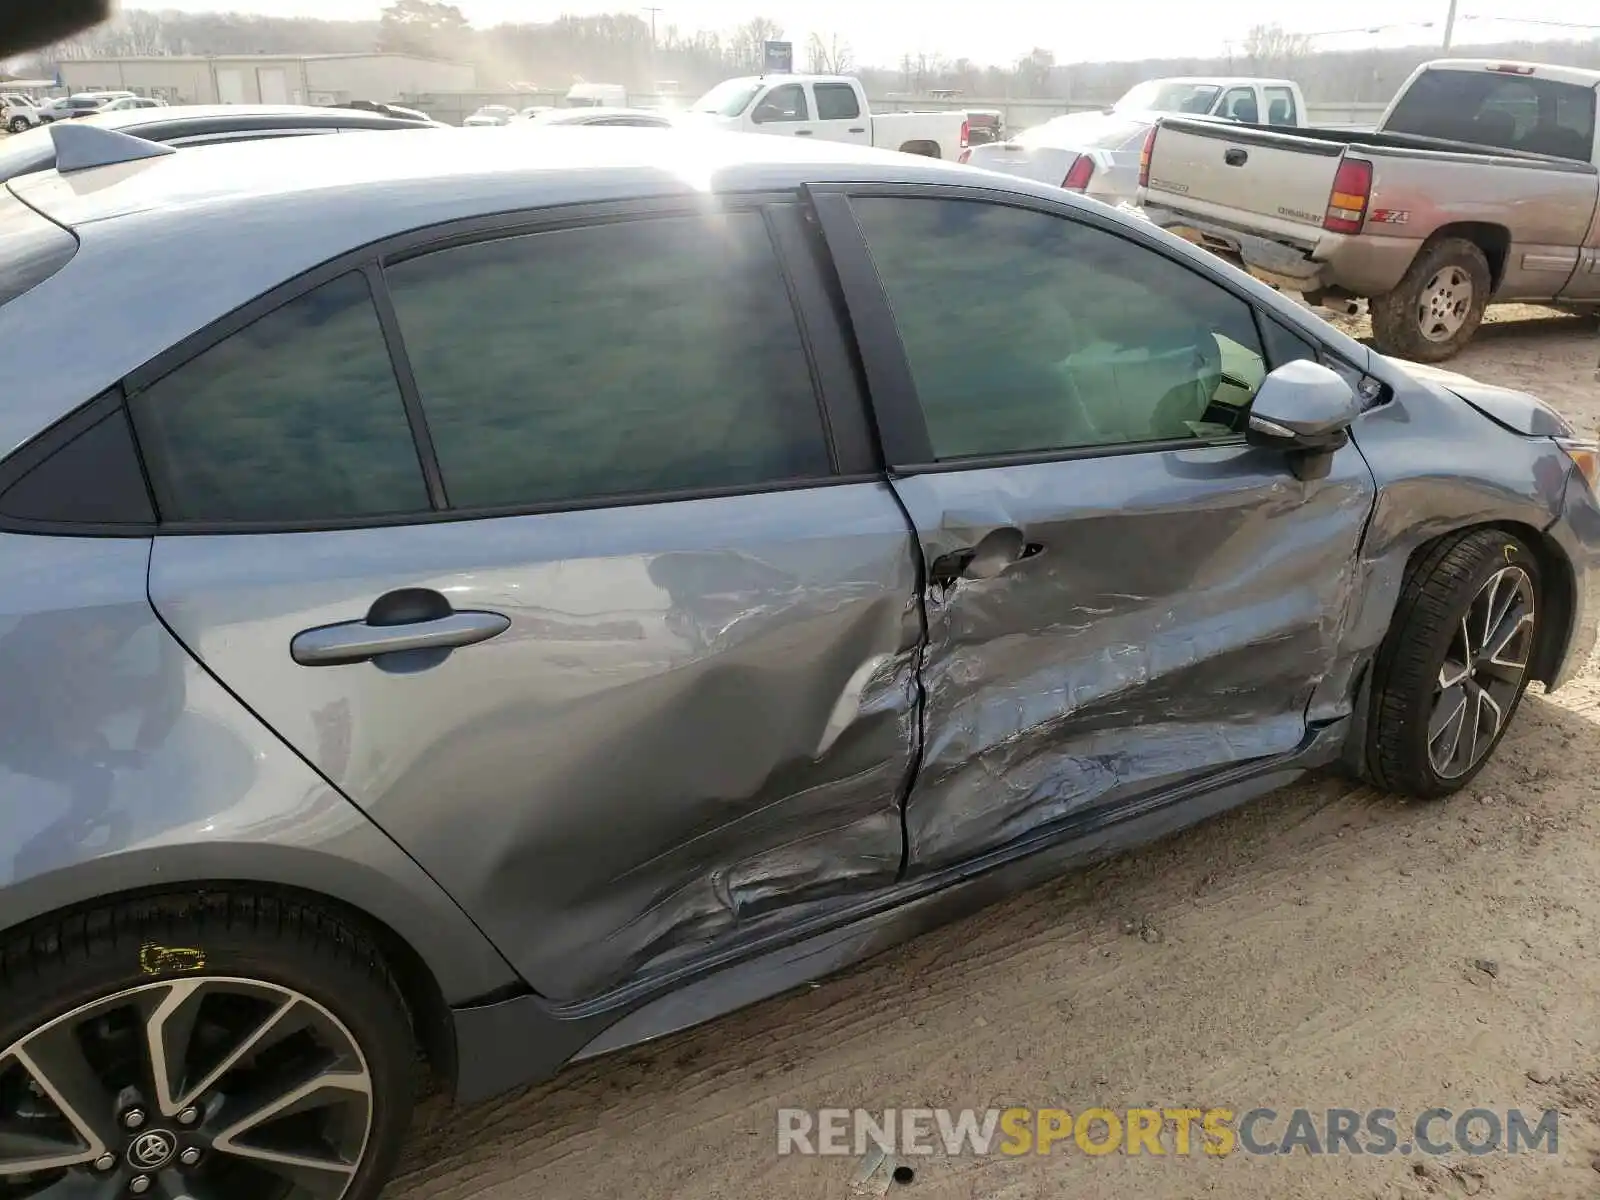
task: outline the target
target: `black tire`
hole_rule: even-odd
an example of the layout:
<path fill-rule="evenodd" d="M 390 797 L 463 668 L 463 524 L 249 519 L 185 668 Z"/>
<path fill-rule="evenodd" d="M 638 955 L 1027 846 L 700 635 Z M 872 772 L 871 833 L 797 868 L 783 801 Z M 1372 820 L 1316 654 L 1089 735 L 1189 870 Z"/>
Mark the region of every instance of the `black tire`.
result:
<path fill-rule="evenodd" d="M 1443 362 L 1459 353 L 1470 341 L 1481 324 L 1493 281 L 1485 253 L 1475 244 L 1462 238 L 1446 238 L 1424 246 L 1394 290 L 1384 295 L 1371 298 L 1369 308 L 1376 347 L 1384 354 L 1423 363 Z M 1450 335 L 1431 338 L 1424 333 L 1424 305 L 1430 302 L 1430 288 L 1442 274 L 1457 271 L 1470 287 L 1470 296 L 1459 315 L 1460 323 Z"/>
<path fill-rule="evenodd" d="M 333 1017 L 339 1032 L 352 1038 L 369 1078 L 370 1109 L 357 1165 L 340 1200 L 373 1200 L 391 1173 L 410 1123 L 417 1082 L 415 1039 L 398 989 L 374 943 L 361 931 L 325 911 L 295 901 L 245 894 L 216 894 L 149 898 L 113 905 L 9 934 L 0 945 L 0 1054 L 58 1018 L 128 990 L 176 982 L 206 986 L 213 979 L 253 981 L 311 1001 Z M 197 1170 L 260 1171 L 258 1163 L 228 1161 L 223 1149 L 208 1149 Z M 204 1139 L 204 1125 L 181 1131 L 169 1117 L 160 1119 L 180 1138 Z M 115 1170 L 136 1173 L 132 1143 L 127 1144 Z M 118 1104 L 146 1103 L 124 1091 Z M 240 1190 L 226 1184 L 216 1194 L 241 1195 Z M 167 1169 L 180 1169 L 174 1158 Z"/>
<path fill-rule="evenodd" d="M 1391 625 L 1375 661 L 1365 756 L 1371 781 L 1387 791 L 1425 799 L 1450 795 L 1468 784 L 1490 759 L 1516 712 L 1529 681 L 1526 664 L 1512 691 L 1507 684 L 1493 711 L 1499 713 L 1497 727 L 1465 771 L 1441 771 L 1430 751 L 1430 728 L 1447 690 L 1441 686 L 1448 665 L 1453 676 L 1464 623 L 1488 585 L 1509 567 L 1518 568 L 1530 583 L 1532 617 L 1514 650 L 1529 663 L 1538 636 L 1543 596 L 1538 560 L 1521 540 L 1498 529 L 1480 528 L 1446 536 L 1425 549 L 1409 567 Z M 1472 699 L 1470 682 L 1464 684 L 1463 705 Z"/>
<path fill-rule="evenodd" d="M 20 117 L 16 117 L 11 120 L 8 125 L 9 132 L 13 134 L 19 134 L 25 132 L 30 128 L 30 124 L 26 118 Z"/>

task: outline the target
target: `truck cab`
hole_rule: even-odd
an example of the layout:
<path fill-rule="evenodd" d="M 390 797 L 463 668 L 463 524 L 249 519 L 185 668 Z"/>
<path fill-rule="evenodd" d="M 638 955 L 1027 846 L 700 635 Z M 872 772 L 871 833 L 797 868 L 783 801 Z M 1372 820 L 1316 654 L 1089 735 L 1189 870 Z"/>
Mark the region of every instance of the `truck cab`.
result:
<path fill-rule="evenodd" d="M 713 88 L 690 107 L 688 120 L 741 132 L 773 134 L 874 146 L 929 157 L 955 160 L 967 146 L 970 130 L 965 111 L 949 110 L 874 114 L 859 79 L 848 76 L 778 74 L 730 79 Z"/>
<path fill-rule="evenodd" d="M 1291 80 L 1250 77 L 1170 77 L 1146 81 L 1130 89 L 1109 110 L 1118 114 L 1166 114 L 1212 117 L 1244 123 L 1286 127 L 1306 126 L 1306 104 L 1299 86 Z"/>

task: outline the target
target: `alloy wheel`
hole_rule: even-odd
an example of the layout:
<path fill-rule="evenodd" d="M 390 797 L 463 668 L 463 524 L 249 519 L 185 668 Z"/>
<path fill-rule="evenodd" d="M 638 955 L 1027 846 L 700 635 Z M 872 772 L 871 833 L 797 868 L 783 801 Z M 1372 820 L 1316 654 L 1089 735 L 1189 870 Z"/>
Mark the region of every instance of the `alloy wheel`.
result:
<path fill-rule="evenodd" d="M 1441 779 L 1459 778 L 1478 764 L 1493 746 L 1521 689 L 1533 649 L 1536 620 L 1534 583 L 1521 566 L 1509 565 L 1496 571 L 1474 597 L 1452 638 L 1439 674 L 1428 729 L 1429 762 Z"/>
<path fill-rule="evenodd" d="M 0 1200 L 112 1200 L 128 1195 L 160 1200 L 340 1200 L 353 1182 L 372 1130 L 373 1082 L 359 1045 L 341 1022 L 317 1002 L 286 987 L 240 978 L 197 977 L 138 986 L 86 1005 L 33 1030 L 0 1053 Z"/>
<path fill-rule="evenodd" d="M 1473 282 L 1469 274 L 1459 266 L 1450 265 L 1442 268 L 1433 275 L 1422 291 L 1418 306 L 1419 331 L 1426 340 L 1437 343 L 1448 342 L 1459 332 L 1466 320 L 1473 301 Z"/>

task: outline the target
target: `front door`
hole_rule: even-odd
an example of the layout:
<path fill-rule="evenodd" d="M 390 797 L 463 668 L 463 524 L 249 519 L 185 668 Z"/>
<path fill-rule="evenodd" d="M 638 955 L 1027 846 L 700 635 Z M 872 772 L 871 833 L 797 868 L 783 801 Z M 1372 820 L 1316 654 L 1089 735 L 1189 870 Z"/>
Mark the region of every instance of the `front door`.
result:
<path fill-rule="evenodd" d="M 1244 413 L 1270 365 L 1252 305 L 1209 275 L 1090 218 L 987 200 L 967 189 L 902 190 L 845 199 L 835 192 L 817 199 L 858 327 L 900 331 L 867 349 L 891 476 L 916 528 L 927 567 L 924 752 L 906 811 L 911 872 L 944 867 L 1119 802 L 1167 791 L 1212 773 L 1293 752 L 1309 737 L 1305 711 L 1351 611 L 1357 547 L 1375 496 L 1373 479 L 1354 444 L 1339 452 L 1326 479 L 1300 483 L 1281 454 L 1244 445 Z"/>
<path fill-rule="evenodd" d="M 762 133 L 811 138 L 817 134 L 817 126 L 806 87 L 798 82 L 773 87 L 757 101 L 752 113 L 752 120 L 758 132 Z"/>
<path fill-rule="evenodd" d="M 917 615 L 914 546 L 896 498 L 860 459 L 868 444 L 858 406 L 853 451 L 839 448 L 850 414 L 830 408 L 856 387 L 840 332 L 826 305 L 800 325 L 790 294 L 826 296 L 812 260 L 792 255 L 787 283 L 776 246 L 802 244 L 797 204 L 644 215 L 502 232 L 338 276 L 297 296 L 131 395 L 131 406 L 168 530 L 155 540 L 149 594 L 167 625 L 226 685 L 416 858 L 472 916 L 537 990 L 562 1002 L 591 998 L 644 975 L 686 966 L 808 917 L 821 918 L 894 881 L 902 865 L 901 795 L 913 756 Z"/>

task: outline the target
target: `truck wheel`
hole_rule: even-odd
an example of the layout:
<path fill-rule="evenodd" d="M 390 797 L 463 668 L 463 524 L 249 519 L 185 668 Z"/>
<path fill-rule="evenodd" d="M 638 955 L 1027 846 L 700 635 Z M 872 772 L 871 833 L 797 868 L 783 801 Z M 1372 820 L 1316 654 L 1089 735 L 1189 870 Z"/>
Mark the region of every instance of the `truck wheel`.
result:
<path fill-rule="evenodd" d="M 1481 248 L 1464 238 L 1446 238 L 1423 248 L 1393 292 L 1372 298 L 1369 305 L 1376 347 L 1385 354 L 1424 363 L 1444 361 L 1456 355 L 1470 341 L 1481 323 L 1492 285 L 1488 262 Z"/>
<path fill-rule="evenodd" d="M 1443 797 L 1463 788 L 1485 764 L 1514 715 L 1524 693 L 1541 618 L 1542 585 L 1537 559 L 1519 539 L 1498 529 L 1480 528 L 1445 536 L 1420 555 L 1407 570 L 1393 620 L 1374 665 L 1366 751 L 1370 778 L 1379 788 L 1421 798 Z"/>
<path fill-rule="evenodd" d="M 14 118 L 9 122 L 7 127 L 10 133 L 15 134 L 19 134 L 28 130 L 30 126 L 27 119 L 19 116 Z"/>

